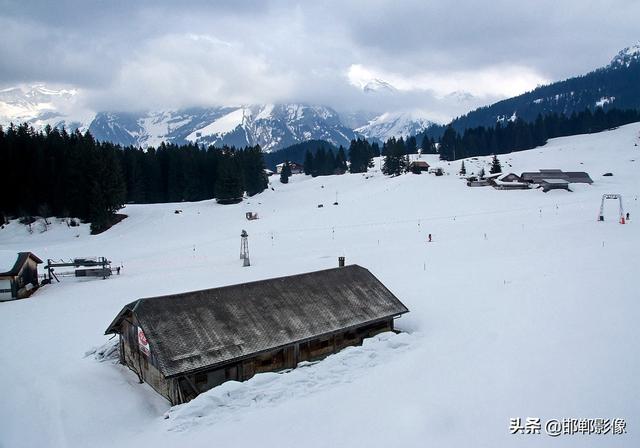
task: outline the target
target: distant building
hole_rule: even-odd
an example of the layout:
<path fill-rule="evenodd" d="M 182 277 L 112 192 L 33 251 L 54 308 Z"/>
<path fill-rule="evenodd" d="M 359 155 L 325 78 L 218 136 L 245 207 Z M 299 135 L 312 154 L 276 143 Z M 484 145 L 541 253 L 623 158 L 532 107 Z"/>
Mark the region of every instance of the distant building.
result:
<path fill-rule="evenodd" d="M 290 169 L 292 174 L 297 174 L 301 173 L 305 170 L 304 169 L 303 165 L 293 162 L 289 162 Z M 286 163 L 281 163 L 276 165 L 276 172 L 277 174 L 281 174 L 283 168 L 285 164 Z"/>
<path fill-rule="evenodd" d="M 39 286 L 37 265 L 42 263 L 42 260 L 30 252 L 22 252 L 18 253 L 5 251 L 0 252 L 0 271 L 5 271 L 0 273 L 0 301 L 5 301 L 19 299 L 29 297 Z"/>
<path fill-rule="evenodd" d="M 548 179 L 546 180 L 555 179 L 564 180 L 570 183 L 585 183 L 592 184 L 593 182 L 588 173 L 584 172 L 564 172 L 559 169 L 542 169 L 537 172 L 522 172 L 521 177 L 522 181 L 531 183 L 540 184 L 543 179 Z"/>
<path fill-rule="evenodd" d="M 466 181 L 467 186 L 472 187 L 483 187 L 488 186 L 490 185 L 489 181 L 485 178 L 479 178 L 476 176 L 470 176 L 466 178 L 467 182 Z"/>
<path fill-rule="evenodd" d="M 539 182 L 539 186 L 543 189 L 543 192 L 547 192 L 551 190 L 558 189 L 562 189 L 570 191 L 569 186 L 569 182 L 565 180 L 561 179 L 543 179 Z"/>
<path fill-rule="evenodd" d="M 416 172 L 428 172 L 430 165 L 425 161 L 420 160 L 416 160 L 409 163 L 409 171 Z"/>
<path fill-rule="evenodd" d="M 381 282 L 366 269 L 356 265 L 224 287 L 153 298 L 139 299 L 125 306 L 106 330 L 105 334 L 119 334 L 120 362 L 127 366 L 173 404 L 186 402 L 203 392 L 229 380 L 243 381 L 258 373 L 293 368 L 300 362 L 319 359 L 349 346 L 360 344 L 364 338 L 395 329 L 393 319 L 409 311 Z"/>
<path fill-rule="evenodd" d="M 531 185 L 527 182 L 523 182 L 521 178 L 517 175 L 513 173 L 506 173 L 501 175 L 490 181 L 491 185 L 496 189 L 501 190 L 514 190 L 529 189 Z"/>

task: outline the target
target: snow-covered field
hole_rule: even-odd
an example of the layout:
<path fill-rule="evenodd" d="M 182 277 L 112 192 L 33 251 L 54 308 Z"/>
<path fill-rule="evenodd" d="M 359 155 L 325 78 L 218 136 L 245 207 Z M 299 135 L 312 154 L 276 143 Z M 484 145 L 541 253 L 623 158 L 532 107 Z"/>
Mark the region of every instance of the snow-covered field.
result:
<path fill-rule="evenodd" d="M 640 442 L 640 304 L 638 299 L 640 236 L 635 219 L 640 220 L 640 123 L 608 132 L 552 140 L 546 147 L 500 157 L 505 172 L 557 168 L 591 173 L 594 185 L 572 185 L 573 192 L 499 191 L 489 188 L 468 188 L 456 175 L 461 163 L 442 164 L 449 176 L 409 175 L 387 179 L 379 173 L 312 178 L 296 174 L 286 186 L 272 178 L 273 189 L 234 206 L 221 206 L 213 202 L 126 206 L 128 218 L 103 234 L 89 237 L 88 227 L 72 228 L 56 223 L 48 232 L 31 234 L 14 221 L 0 232 L 0 247 L 5 250 L 31 250 L 43 259 L 104 255 L 123 267 L 122 274 L 106 280 L 64 281 L 41 288 L 30 299 L 0 304 L 0 447 L 226 446 L 365 447 L 639 446 Z M 99 362 L 90 351 L 109 342 L 102 333 L 123 305 L 137 298 L 224 285 L 334 267 L 339 255 L 369 269 L 412 310 L 395 324 L 408 334 L 383 335 L 321 361 L 287 373 L 258 375 L 246 383 L 226 384 L 174 409 L 127 369 L 110 360 Z M 625 435 L 510 435 L 509 424 L 511 418 L 625 418 L 628 427 Z M 617 224 L 617 203 L 607 204 L 605 223 L 596 222 L 602 193 L 621 193 L 632 220 L 628 225 Z M 244 269 L 239 258 L 240 230 L 248 230 L 252 266 Z M 466 160 L 468 173 L 487 160 Z M 245 211 L 258 212 L 260 220 L 246 221 Z"/>

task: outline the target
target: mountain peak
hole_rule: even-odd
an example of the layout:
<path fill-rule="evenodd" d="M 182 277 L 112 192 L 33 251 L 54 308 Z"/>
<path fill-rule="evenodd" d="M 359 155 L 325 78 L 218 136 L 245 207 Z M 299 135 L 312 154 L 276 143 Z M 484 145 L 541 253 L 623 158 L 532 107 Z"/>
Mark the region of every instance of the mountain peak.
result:
<path fill-rule="evenodd" d="M 387 82 L 378 78 L 374 78 L 365 83 L 362 88 L 365 93 L 382 92 L 395 92 L 396 90 L 394 86 Z"/>
<path fill-rule="evenodd" d="M 636 44 L 626 47 L 619 52 L 611 61 L 610 66 L 628 66 L 634 61 L 640 60 L 640 42 L 636 43 Z"/>
<path fill-rule="evenodd" d="M 376 138 L 382 141 L 385 141 L 392 137 L 398 138 L 401 137 L 406 137 L 417 134 L 434 125 L 435 123 L 427 119 L 423 114 L 418 111 L 403 111 L 401 112 L 385 113 L 376 117 L 368 122 L 366 125 L 356 129 L 355 131 L 367 137 Z"/>

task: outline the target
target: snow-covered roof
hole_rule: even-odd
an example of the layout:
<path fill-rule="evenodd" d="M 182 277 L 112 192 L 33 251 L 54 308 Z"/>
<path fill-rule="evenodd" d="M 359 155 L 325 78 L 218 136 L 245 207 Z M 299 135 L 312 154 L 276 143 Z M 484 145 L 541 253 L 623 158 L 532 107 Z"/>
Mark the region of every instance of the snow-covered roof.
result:
<path fill-rule="evenodd" d="M 4 251 L 0 251 L 0 275 L 16 275 L 21 267 L 29 257 L 33 258 L 38 263 L 42 263 L 42 260 L 30 252 L 19 252 L 2 250 Z"/>
<path fill-rule="evenodd" d="M 14 251 L 1 250 L 0 253 L 0 273 L 3 273 L 12 270 L 18 259 L 18 253 Z"/>
<path fill-rule="evenodd" d="M 496 180 L 495 181 L 496 185 L 513 186 L 527 186 L 530 184 L 526 182 L 512 181 L 503 181 L 499 179 L 498 179 Z"/>
<path fill-rule="evenodd" d="M 118 333 L 122 319 L 132 311 L 148 340 L 157 361 L 159 369 L 166 378 L 228 362 L 237 358 L 252 355 L 296 342 L 310 339 L 406 313 L 408 309 L 368 270 L 356 265 L 331 269 L 303 274 L 168 296 L 140 299 L 125 306 L 107 329 L 105 334 Z"/>
<path fill-rule="evenodd" d="M 543 178 L 542 181 L 543 182 L 550 184 L 568 184 L 569 182 L 563 179 L 549 179 Z"/>
<path fill-rule="evenodd" d="M 515 176 L 519 178 L 515 173 L 503 173 L 496 179 L 501 180 L 501 181 L 510 176 Z"/>
<path fill-rule="evenodd" d="M 503 173 L 492 173 L 494 174 L 485 175 L 484 178 L 487 179 L 492 179 L 497 178 L 503 175 L 501 174 Z"/>

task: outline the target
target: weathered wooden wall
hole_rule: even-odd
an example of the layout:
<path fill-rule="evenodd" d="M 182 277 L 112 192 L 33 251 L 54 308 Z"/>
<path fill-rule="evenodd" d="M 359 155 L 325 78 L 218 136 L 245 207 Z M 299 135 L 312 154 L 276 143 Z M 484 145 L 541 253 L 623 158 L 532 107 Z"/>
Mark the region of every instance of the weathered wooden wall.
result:
<path fill-rule="evenodd" d="M 296 367 L 299 362 L 317 360 L 339 351 L 348 346 L 360 345 L 363 339 L 385 331 L 393 331 L 393 319 L 387 320 L 299 343 L 294 343 L 282 348 L 260 354 L 254 357 L 212 369 L 169 379 L 164 378 L 156 366 L 156 362 L 152 351 L 150 357 L 141 351 L 138 341 L 138 326 L 134 315 L 130 315 L 122 321 L 120 331 L 120 361 L 131 369 L 144 381 L 175 405 L 192 399 L 199 394 L 230 380 L 243 381 L 252 377 L 257 373 L 277 371 Z"/>

